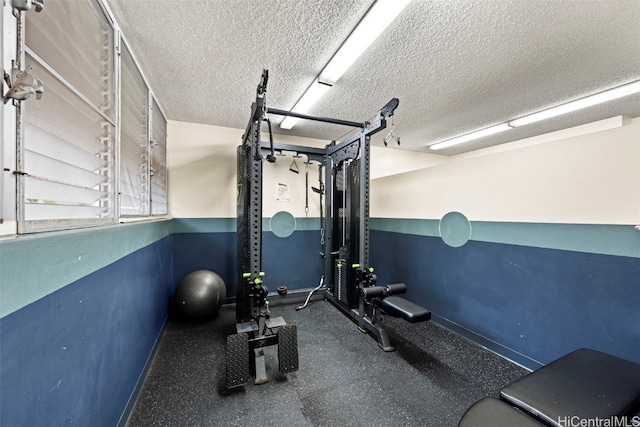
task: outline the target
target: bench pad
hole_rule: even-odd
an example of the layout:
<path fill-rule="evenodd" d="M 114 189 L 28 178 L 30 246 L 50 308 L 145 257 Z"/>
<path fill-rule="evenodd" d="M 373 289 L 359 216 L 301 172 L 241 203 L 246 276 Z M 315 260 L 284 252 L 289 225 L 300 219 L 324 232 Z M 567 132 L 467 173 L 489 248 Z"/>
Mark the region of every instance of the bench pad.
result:
<path fill-rule="evenodd" d="M 399 317 L 411 323 L 415 323 L 425 321 L 431 319 L 431 312 L 428 310 L 401 297 L 395 296 L 390 296 L 383 299 L 381 303 L 381 307 L 387 314 L 395 317 Z"/>
<path fill-rule="evenodd" d="M 533 418 L 508 404 L 495 398 L 487 397 L 477 402 L 466 411 L 458 425 L 460 427 L 542 427 L 545 425 L 540 423 Z"/>
<path fill-rule="evenodd" d="M 563 357 L 512 383 L 501 390 L 500 397 L 510 403 L 554 426 L 561 426 L 563 418 L 576 416 L 583 419 L 607 418 L 626 415 L 635 410 L 640 402 L 640 365 L 605 353 L 589 349 L 579 349 Z"/>

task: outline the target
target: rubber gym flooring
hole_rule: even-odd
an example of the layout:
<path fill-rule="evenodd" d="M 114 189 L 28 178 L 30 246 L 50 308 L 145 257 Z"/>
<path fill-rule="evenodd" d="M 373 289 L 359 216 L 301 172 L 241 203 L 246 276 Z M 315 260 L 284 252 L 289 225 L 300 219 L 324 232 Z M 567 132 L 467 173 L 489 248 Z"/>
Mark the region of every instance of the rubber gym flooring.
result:
<path fill-rule="evenodd" d="M 156 354 L 129 422 L 129 426 L 315 426 L 456 426 L 466 409 L 484 396 L 498 396 L 499 389 L 526 374 L 526 370 L 478 346 L 431 321 L 415 324 L 386 316 L 384 326 L 396 351 L 383 352 L 372 337 L 358 331 L 355 324 L 329 303 L 320 299 L 311 301 L 305 310 L 295 311 L 300 301 L 279 303 L 271 306 L 272 317 L 281 316 L 290 324 L 298 325 L 299 371 L 287 374 L 279 374 L 276 346 L 266 348 L 266 368 L 270 382 L 260 385 L 251 384 L 228 391 L 225 386 L 225 348 L 227 335 L 235 333 L 235 306 L 222 306 L 218 318 L 201 324 L 168 320 Z"/>

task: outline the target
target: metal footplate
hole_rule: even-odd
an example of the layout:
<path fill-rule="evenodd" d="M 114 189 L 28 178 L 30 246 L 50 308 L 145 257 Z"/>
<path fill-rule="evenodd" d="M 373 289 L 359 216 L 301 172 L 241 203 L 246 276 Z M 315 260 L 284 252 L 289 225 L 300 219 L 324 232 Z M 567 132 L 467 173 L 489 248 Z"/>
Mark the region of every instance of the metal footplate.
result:
<path fill-rule="evenodd" d="M 277 345 L 278 353 L 279 371 L 284 374 L 297 371 L 299 367 L 297 339 L 297 329 L 295 325 L 289 325 L 280 317 L 266 320 L 265 325 L 266 334 L 258 334 L 260 328 L 256 322 L 244 322 L 236 325 L 237 333 L 227 336 L 226 373 L 226 385 L 229 389 L 246 385 L 253 378 L 254 384 L 263 384 L 268 382 L 264 348 Z"/>
<path fill-rule="evenodd" d="M 297 329 L 295 325 L 285 325 L 279 327 L 277 334 L 278 336 L 278 349 L 279 371 L 282 373 L 287 373 L 297 371 L 299 366 L 298 358 Z"/>
<path fill-rule="evenodd" d="M 233 388 L 245 385 L 251 377 L 250 370 L 249 355 L 250 357 L 248 335 L 245 333 L 238 333 L 227 336 L 227 342 L 226 365 L 226 382 L 227 388 Z"/>

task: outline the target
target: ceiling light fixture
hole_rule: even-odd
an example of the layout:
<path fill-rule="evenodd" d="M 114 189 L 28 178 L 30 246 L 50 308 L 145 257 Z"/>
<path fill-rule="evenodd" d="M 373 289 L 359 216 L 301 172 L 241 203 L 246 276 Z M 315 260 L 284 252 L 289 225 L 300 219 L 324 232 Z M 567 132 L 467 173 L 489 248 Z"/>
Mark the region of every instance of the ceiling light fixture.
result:
<path fill-rule="evenodd" d="M 306 91 L 291 111 L 303 114 L 307 112 L 325 93 L 331 86 L 320 82 L 316 79 Z M 290 129 L 297 123 L 299 119 L 291 116 L 286 116 L 280 124 L 280 127 L 284 129 Z"/>
<path fill-rule="evenodd" d="M 330 84 L 335 84 L 347 70 L 400 13 L 405 7 L 409 4 L 410 0 L 377 0 L 364 17 L 348 37 L 321 72 L 319 78 L 320 81 Z"/>
<path fill-rule="evenodd" d="M 640 93 L 640 81 L 637 81 L 627 84 L 570 102 L 545 110 L 516 119 L 509 122 L 512 127 L 518 127 L 578 110 L 636 93 Z"/>
<path fill-rule="evenodd" d="M 433 150 L 436 150 L 446 148 L 466 142 L 476 139 L 488 136 L 502 132 L 511 129 L 511 126 L 507 123 L 504 123 L 497 125 L 477 131 L 457 137 L 434 144 L 428 147 Z"/>
<path fill-rule="evenodd" d="M 428 148 L 435 150 L 446 148 L 480 138 L 488 136 L 514 128 L 575 111 L 620 98 L 630 95 L 640 93 L 640 80 L 639 80 L 605 91 L 601 92 L 545 110 L 538 112 L 497 125 L 457 137 L 430 145 Z"/>
<path fill-rule="evenodd" d="M 322 97 L 329 87 L 337 82 L 346 71 L 412 0 L 377 0 L 327 64 L 316 79 L 290 111 L 301 113 L 305 113 Z M 291 129 L 299 119 L 286 116 L 279 126 L 285 129 Z"/>

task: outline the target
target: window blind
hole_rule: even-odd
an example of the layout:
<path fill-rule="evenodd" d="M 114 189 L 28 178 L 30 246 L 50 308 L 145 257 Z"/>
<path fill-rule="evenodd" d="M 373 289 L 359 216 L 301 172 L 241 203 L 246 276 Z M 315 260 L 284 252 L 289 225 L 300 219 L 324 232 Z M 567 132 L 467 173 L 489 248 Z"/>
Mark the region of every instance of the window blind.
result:
<path fill-rule="evenodd" d="M 62 0 L 48 3 L 46 12 L 25 14 L 26 50 L 25 67 L 33 66 L 33 73 L 45 84 L 45 94 L 41 100 L 23 104 L 23 145 L 24 197 L 23 204 L 25 231 L 30 231 L 115 222 L 114 202 L 115 198 L 114 178 L 115 115 L 113 31 L 99 6 L 92 0 L 78 1 Z"/>
<path fill-rule="evenodd" d="M 46 8 L 40 13 L 25 13 L 26 23 L 25 29 L 27 46 L 68 81 L 74 87 L 111 119 L 115 119 L 114 98 L 114 31 L 107 20 L 102 10 L 95 0 L 58 0 L 46 3 Z"/>
<path fill-rule="evenodd" d="M 151 177 L 151 186 L 152 192 L 151 196 L 152 210 L 152 215 L 163 215 L 167 214 L 167 180 L 166 157 L 166 120 L 161 112 L 154 98 L 152 102 L 152 137 L 153 141 L 152 148 Z"/>
<path fill-rule="evenodd" d="M 147 128 L 149 105 L 149 93 L 143 78 L 137 68 L 134 61 L 127 48 L 123 48 L 121 59 L 121 80 L 120 159 L 120 215 L 150 215 L 149 173 L 149 137 Z"/>

